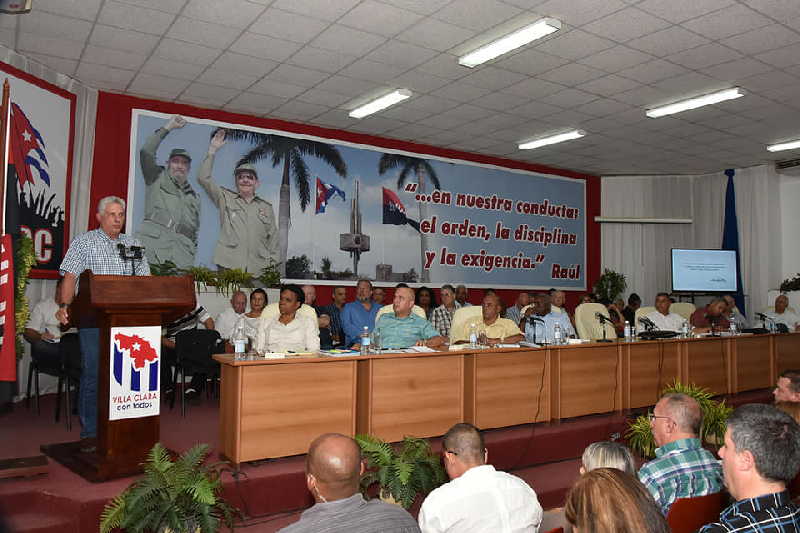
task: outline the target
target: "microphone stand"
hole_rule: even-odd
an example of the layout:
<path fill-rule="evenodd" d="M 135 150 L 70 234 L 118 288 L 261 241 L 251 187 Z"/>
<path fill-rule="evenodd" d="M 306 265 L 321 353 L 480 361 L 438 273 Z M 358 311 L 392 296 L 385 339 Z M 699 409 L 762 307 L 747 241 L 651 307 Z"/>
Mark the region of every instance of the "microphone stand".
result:
<path fill-rule="evenodd" d="M 603 335 L 603 339 L 599 339 L 595 342 L 600 342 L 609 343 L 614 341 L 607 339 L 606 329 L 605 328 L 605 323 L 609 320 L 599 313 L 596 313 L 596 317 L 600 323 L 602 328 Z"/>

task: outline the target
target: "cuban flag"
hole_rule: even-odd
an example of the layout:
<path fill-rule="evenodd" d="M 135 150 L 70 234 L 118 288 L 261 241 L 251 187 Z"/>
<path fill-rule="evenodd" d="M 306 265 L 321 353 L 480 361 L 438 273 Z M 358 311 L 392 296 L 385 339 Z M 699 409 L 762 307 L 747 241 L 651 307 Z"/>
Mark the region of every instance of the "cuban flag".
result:
<path fill-rule="evenodd" d="M 45 151 L 45 143 L 39 131 L 33 126 L 20 106 L 15 103 L 11 103 L 11 131 L 10 135 L 11 151 L 11 161 L 15 167 L 20 187 L 29 182 L 32 186 L 35 182 L 34 175 L 42 181 L 49 187 L 50 183 L 50 176 L 48 172 L 49 165 Z"/>
<path fill-rule="evenodd" d="M 402 225 L 408 224 L 416 230 L 420 231 L 419 223 L 407 217 L 405 208 L 400 199 L 394 191 L 384 187 L 382 188 L 383 206 L 383 224 Z"/>
<path fill-rule="evenodd" d="M 324 213 L 329 200 L 335 195 L 341 196 L 342 201 L 346 201 L 345 192 L 334 185 L 326 183 L 317 178 L 316 181 L 316 209 L 315 214 Z"/>
<path fill-rule="evenodd" d="M 157 392 L 159 385 L 159 361 L 158 353 L 148 341 L 137 335 L 128 335 L 117 333 L 114 338 L 113 376 L 117 384 L 124 387 L 129 386 L 132 391 L 142 391 Z"/>

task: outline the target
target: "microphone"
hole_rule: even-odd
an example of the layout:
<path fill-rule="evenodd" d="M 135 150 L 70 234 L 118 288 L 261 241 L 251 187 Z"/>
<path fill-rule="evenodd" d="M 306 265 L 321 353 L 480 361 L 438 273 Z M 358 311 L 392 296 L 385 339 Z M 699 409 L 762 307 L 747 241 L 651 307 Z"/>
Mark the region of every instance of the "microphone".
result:
<path fill-rule="evenodd" d="M 754 314 L 756 314 L 757 318 L 763 321 L 767 320 L 771 320 L 771 318 L 767 315 L 763 313 L 758 312 Z"/>
<path fill-rule="evenodd" d="M 131 275 L 135 275 L 135 264 L 142 259 L 144 247 L 135 245 L 126 246 L 122 243 L 117 243 L 117 248 L 123 261 L 131 261 Z"/>
<path fill-rule="evenodd" d="M 545 323 L 545 321 L 541 318 L 537 316 L 533 315 L 532 315 L 528 317 L 528 320 L 534 322 Z"/>
<path fill-rule="evenodd" d="M 613 326 L 614 324 L 612 320 L 601 313 L 597 312 L 596 311 L 595 316 L 601 323 L 607 323 L 612 325 Z"/>
<path fill-rule="evenodd" d="M 658 329 L 654 322 L 648 318 L 646 317 L 641 317 L 638 319 L 640 323 L 644 325 L 646 330 L 649 331 L 657 330 Z"/>

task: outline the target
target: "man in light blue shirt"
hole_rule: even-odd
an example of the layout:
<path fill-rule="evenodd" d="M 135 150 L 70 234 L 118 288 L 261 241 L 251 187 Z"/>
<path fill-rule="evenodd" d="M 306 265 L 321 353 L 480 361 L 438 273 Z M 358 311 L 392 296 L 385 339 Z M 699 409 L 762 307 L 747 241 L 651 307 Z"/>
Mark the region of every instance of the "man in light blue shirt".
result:
<path fill-rule="evenodd" d="M 560 325 L 563 340 L 571 336 L 575 336 L 575 332 L 567 314 L 552 312 L 550 298 L 549 294 L 543 293 L 538 293 L 534 295 L 532 307 L 528 308 L 520 322 L 520 327 L 525 333 L 526 341 L 538 344 L 554 342 L 554 333 L 556 324 Z"/>
<path fill-rule="evenodd" d="M 365 325 L 370 333 L 375 325 L 375 319 L 380 306 L 372 301 L 372 285 L 370 281 L 363 278 L 357 282 L 356 301 L 347 303 L 342 310 L 341 315 L 342 328 L 345 336 L 345 346 L 351 346 L 358 342 Z"/>
<path fill-rule="evenodd" d="M 414 304 L 415 297 L 413 289 L 403 287 L 396 289 L 393 304 L 393 312 L 382 314 L 376 325 L 376 329 L 380 333 L 382 347 L 393 349 L 407 348 L 416 345 L 437 348 L 446 343 L 446 338 L 440 335 L 437 329 L 427 320 L 413 313 L 412 308 Z"/>

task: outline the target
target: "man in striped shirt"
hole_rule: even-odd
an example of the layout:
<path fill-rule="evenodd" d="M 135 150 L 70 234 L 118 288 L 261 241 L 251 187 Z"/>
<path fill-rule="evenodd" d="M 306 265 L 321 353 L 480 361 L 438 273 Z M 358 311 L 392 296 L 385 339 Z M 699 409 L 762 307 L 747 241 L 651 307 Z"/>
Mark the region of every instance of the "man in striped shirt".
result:
<path fill-rule="evenodd" d="M 705 525 L 699 533 L 721 533 L 726 532 L 749 533 L 800 533 L 800 508 L 792 502 L 787 487 L 800 469 L 800 426 L 787 414 L 769 405 L 761 404 L 748 404 L 738 407 L 729 418 L 723 446 L 719 451 L 723 466 L 725 485 L 736 501 L 721 513 L 719 522 Z"/>
<path fill-rule="evenodd" d="M 684 394 L 665 394 L 656 405 L 650 417 L 651 428 L 657 448 L 656 458 L 642 466 L 638 475 L 665 515 L 674 501 L 679 498 L 688 498 L 720 492 L 723 487 L 721 466 L 712 454 L 703 448 L 698 436 L 702 420 L 702 412 L 696 400 Z"/>

